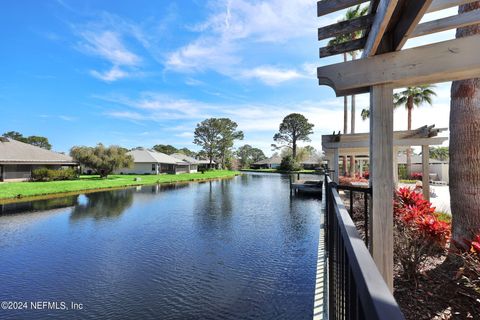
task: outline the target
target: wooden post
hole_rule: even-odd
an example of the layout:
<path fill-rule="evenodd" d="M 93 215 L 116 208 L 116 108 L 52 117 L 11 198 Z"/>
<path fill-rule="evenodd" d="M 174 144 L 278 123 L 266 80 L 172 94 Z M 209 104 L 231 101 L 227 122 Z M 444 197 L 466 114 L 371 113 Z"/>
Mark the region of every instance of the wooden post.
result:
<path fill-rule="evenodd" d="M 333 165 L 332 169 L 334 170 L 333 177 L 333 181 L 337 183 L 339 183 L 339 151 L 336 147 L 336 149 L 334 149 L 333 164 Z"/>
<path fill-rule="evenodd" d="M 392 149 L 394 150 L 393 155 L 393 170 L 394 188 L 396 189 L 398 188 L 398 184 L 399 180 L 398 175 L 398 149 L 399 148 L 395 147 Z"/>
<path fill-rule="evenodd" d="M 427 145 L 422 145 L 422 187 L 424 199 L 430 201 L 430 196 L 429 177 L 429 146 Z"/>
<path fill-rule="evenodd" d="M 370 226 L 370 248 L 372 256 L 379 270 L 391 291 L 393 292 L 393 190 L 394 183 L 393 175 L 393 86 L 386 84 L 372 86 L 370 92 L 370 185 L 373 189 L 371 205 Z"/>

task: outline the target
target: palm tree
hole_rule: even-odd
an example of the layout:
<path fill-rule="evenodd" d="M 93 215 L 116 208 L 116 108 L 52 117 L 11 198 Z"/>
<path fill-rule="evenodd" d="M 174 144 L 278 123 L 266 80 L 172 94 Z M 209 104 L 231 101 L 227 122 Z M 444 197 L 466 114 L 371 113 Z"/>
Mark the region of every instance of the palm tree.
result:
<path fill-rule="evenodd" d="M 364 121 L 370 117 L 370 112 L 369 108 L 365 108 L 363 109 L 362 109 L 361 113 L 361 117 L 363 121 Z"/>
<path fill-rule="evenodd" d="M 344 99 L 344 103 L 343 132 L 345 134 L 347 134 L 348 126 L 348 100 L 346 95 L 342 98 Z M 348 40 L 346 36 L 347 35 L 340 35 L 333 39 L 328 42 L 328 46 L 336 45 L 347 41 Z M 343 171 L 343 175 L 347 175 L 346 174 L 347 161 L 346 156 L 342 156 Z M 347 53 L 343 53 L 343 58 L 345 63 L 347 60 Z"/>
<path fill-rule="evenodd" d="M 368 13 L 368 6 L 361 7 L 360 5 L 355 6 L 357 7 L 347 10 L 344 18 L 341 21 L 351 20 L 362 16 Z M 356 31 L 351 33 L 341 35 L 331 40 L 327 45 L 334 45 L 353 40 L 358 39 L 361 35 L 363 31 Z M 351 95 L 351 133 L 355 133 L 355 95 Z M 348 103 L 347 98 L 348 97 L 344 96 L 344 129 L 343 131 L 346 135 L 348 128 L 347 129 L 348 116 Z M 352 156 L 350 156 L 350 175 L 354 175 L 355 167 L 355 158 Z M 350 53 L 352 60 L 355 60 L 358 52 L 354 51 Z M 343 167 L 346 174 L 346 158 L 347 157 L 343 156 Z M 345 63 L 347 60 L 347 55 L 345 52 L 343 55 Z"/>
<path fill-rule="evenodd" d="M 452 232 L 453 240 L 458 244 L 462 245 L 464 239 L 472 239 L 473 235 L 480 232 L 480 115 L 480 77 L 471 80 L 453 81 L 451 87 L 451 102 L 449 126 L 450 130 L 450 145 L 449 149 L 450 163 L 449 168 L 450 184 L 449 188 L 450 192 L 452 219 Z M 480 34 L 480 24 L 474 25 L 457 29 L 456 36 L 458 38 Z M 458 14 L 480 9 L 480 1 L 459 6 Z"/>
<path fill-rule="evenodd" d="M 365 15 L 368 11 L 368 6 L 361 7 L 358 4 L 356 7 L 347 11 L 345 16 L 345 20 L 351 20 Z M 351 134 L 355 133 L 355 114 L 356 102 L 355 95 L 351 95 Z M 355 157 L 350 155 L 350 166 L 349 170 L 350 176 L 355 176 Z M 356 40 L 362 35 L 362 31 L 356 31 L 348 34 L 348 40 Z M 358 51 L 352 51 L 350 53 L 352 60 L 356 59 Z"/>
<path fill-rule="evenodd" d="M 427 85 L 423 85 L 419 86 L 413 87 L 408 87 L 403 91 L 394 94 L 394 107 L 398 107 L 404 105 L 408 112 L 407 129 L 411 131 L 412 119 L 412 113 L 414 106 L 420 107 L 419 106 L 425 103 L 432 104 L 432 96 L 436 96 L 436 93 L 431 89 L 435 86 Z M 411 173 L 411 148 L 407 148 L 407 173 L 410 177 Z"/>

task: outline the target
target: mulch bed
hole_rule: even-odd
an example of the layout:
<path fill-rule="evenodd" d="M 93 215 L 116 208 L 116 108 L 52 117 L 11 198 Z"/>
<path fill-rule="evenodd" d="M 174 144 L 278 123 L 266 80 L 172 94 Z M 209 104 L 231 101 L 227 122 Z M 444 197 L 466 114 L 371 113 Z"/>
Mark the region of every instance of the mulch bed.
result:
<path fill-rule="evenodd" d="M 480 287 L 473 285 L 466 277 L 462 277 L 459 271 L 462 266 L 462 261 L 459 257 L 452 255 L 447 255 L 447 251 L 444 256 L 430 259 L 426 262 L 420 276 L 414 280 L 405 279 L 400 274 L 400 265 L 395 265 L 394 290 L 394 296 L 401 308 L 407 320 L 415 320 L 472 319 L 480 319 Z M 364 237 L 364 227 L 363 202 L 354 201 L 353 219 L 361 236 Z M 349 210 L 349 197 L 341 195 L 345 205 Z"/>
<path fill-rule="evenodd" d="M 422 319 L 480 319 L 480 291 L 475 291 L 474 288 L 469 286 L 469 281 L 464 278 L 457 279 L 458 270 L 462 266 L 462 262 L 457 256 L 445 256 L 435 259 L 430 259 L 425 266 L 425 270 L 417 280 L 408 280 L 403 278 L 399 275 L 397 270 L 394 280 L 394 295 L 402 310 L 406 318 L 418 320 Z"/>

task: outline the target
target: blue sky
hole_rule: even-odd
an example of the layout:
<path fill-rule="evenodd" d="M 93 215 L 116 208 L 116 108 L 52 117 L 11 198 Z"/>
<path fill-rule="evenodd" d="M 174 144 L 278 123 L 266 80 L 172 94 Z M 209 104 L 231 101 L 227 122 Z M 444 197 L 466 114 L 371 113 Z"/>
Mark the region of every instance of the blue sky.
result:
<path fill-rule="evenodd" d="M 237 146 L 247 143 L 261 148 L 269 155 L 273 136 L 282 118 L 292 112 L 302 113 L 316 125 L 311 145 L 320 148 L 321 135 L 342 129 L 343 100 L 335 97 L 331 88 L 318 86 L 315 74 L 318 65 L 341 61 L 338 57 L 319 60 L 318 49 L 322 44 L 316 40 L 316 28 L 336 21 L 341 17 L 338 13 L 316 18 L 316 1 L 306 0 L 157 1 L 57 0 L 34 1 L 20 0 L 4 2 L 0 14 L 0 36 L 2 40 L 0 86 L 1 132 L 15 130 L 27 135 L 47 136 L 56 151 L 67 151 L 74 145 L 116 144 L 128 147 L 142 146 L 149 147 L 160 143 L 198 149 L 192 142 L 194 129 L 197 123 L 208 117 L 228 117 L 237 122 L 246 137 Z M 449 83 L 437 85 L 438 96 L 433 107 L 425 107 L 414 111 L 414 126 L 436 123 L 440 127 L 448 126 Z M 368 131 L 368 125 L 359 118 L 360 108 L 368 106 L 368 94 L 357 97 L 357 132 Z M 402 109 L 395 112 L 395 128 L 406 129 L 406 117 Z M 406 45 L 413 46 L 432 40 L 426 36 Z M 453 38 L 453 31 L 437 35 L 438 40 Z M 429 17 L 454 14 L 448 10 Z"/>

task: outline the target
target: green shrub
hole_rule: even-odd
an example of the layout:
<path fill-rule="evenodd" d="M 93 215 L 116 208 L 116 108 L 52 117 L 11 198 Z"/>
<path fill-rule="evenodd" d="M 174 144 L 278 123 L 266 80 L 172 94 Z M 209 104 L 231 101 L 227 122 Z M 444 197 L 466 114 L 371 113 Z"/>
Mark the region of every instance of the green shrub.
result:
<path fill-rule="evenodd" d="M 50 170 L 46 168 L 40 168 L 38 169 L 32 170 L 31 179 L 33 181 L 50 181 Z"/>
<path fill-rule="evenodd" d="M 301 167 L 295 160 L 291 155 L 286 155 L 288 156 L 283 157 L 281 161 L 280 167 L 279 169 L 283 171 L 297 171 L 301 170 Z"/>
<path fill-rule="evenodd" d="M 399 179 L 400 179 L 404 180 L 409 179 L 407 171 L 407 169 L 406 165 L 402 164 L 401 163 L 398 167 L 398 175 Z"/>
<path fill-rule="evenodd" d="M 31 180 L 37 182 L 55 181 L 68 180 L 73 180 L 78 179 L 79 176 L 77 171 L 71 168 L 54 170 L 45 168 L 40 168 L 32 171 Z"/>

